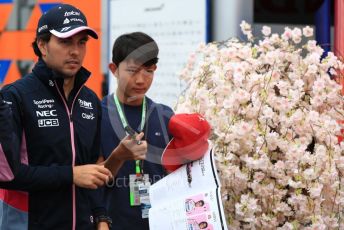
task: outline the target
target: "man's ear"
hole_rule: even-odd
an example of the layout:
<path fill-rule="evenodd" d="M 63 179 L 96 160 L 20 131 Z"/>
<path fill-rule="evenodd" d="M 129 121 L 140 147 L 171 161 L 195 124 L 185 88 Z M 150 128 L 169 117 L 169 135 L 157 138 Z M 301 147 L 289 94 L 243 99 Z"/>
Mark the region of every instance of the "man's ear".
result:
<path fill-rule="evenodd" d="M 42 55 L 42 57 L 46 56 L 47 50 L 47 42 L 42 40 L 43 39 L 38 39 L 36 42 L 39 49 Z"/>
<path fill-rule="evenodd" d="M 110 63 L 108 66 L 113 75 L 117 78 L 116 74 L 115 74 L 118 69 L 117 65 L 114 63 Z"/>

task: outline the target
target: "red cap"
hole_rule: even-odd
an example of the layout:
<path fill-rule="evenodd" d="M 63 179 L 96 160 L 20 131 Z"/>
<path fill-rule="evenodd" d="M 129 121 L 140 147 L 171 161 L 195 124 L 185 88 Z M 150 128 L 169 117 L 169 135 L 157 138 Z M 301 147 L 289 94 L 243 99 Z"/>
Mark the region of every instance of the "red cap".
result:
<path fill-rule="evenodd" d="M 175 170 L 185 163 L 199 159 L 205 154 L 207 150 L 209 145 L 208 140 L 210 133 L 211 128 L 208 122 L 201 115 L 197 113 L 191 114 L 177 114 L 172 116 L 169 122 L 168 128 L 170 133 L 173 137 L 172 139 L 166 147 L 162 155 L 162 164 L 167 171 L 171 172 Z"/>

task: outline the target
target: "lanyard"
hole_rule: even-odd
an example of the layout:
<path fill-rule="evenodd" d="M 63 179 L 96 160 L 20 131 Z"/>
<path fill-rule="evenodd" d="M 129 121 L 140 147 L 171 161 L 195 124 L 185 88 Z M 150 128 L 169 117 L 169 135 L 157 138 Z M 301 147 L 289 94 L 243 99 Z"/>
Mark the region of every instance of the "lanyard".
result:
<path fill-rule="evenodd" d="M 127 121 L 124 113 L 121 106 L 117 96 L 118 95 L 114 94 L 114 99 L 118 113 L 119 113 L 120 119 L 123 126 L 123 128 L 125 128 L 129 125 Z M 144 128 L 146 116 L 146 97 L 143 98 L 142 109 L 142 113 L 140 127 L 139 131 L 142 131 Z M 141 163 L 140 160 L 136 160 L 135 163 L 135 171 L 136 175 L 138 175 L 142 174 L 141 165 L 140 167 Z"/>
<path fill-rule="evenodd" d="M 124 128 L 130 125 L 128 123 L 126 119 L 126 118 L 119 101 L 117 95 L 114 94 L 114 99 L 118 113 L 119 113 L 120 119 L 122 123 L 123 127 Z M 139 131 L 141 132 L 144 128 L 146 116 L 146 99 L 144 96 L 142 106 L 142 113 L 140 127 Z"/>

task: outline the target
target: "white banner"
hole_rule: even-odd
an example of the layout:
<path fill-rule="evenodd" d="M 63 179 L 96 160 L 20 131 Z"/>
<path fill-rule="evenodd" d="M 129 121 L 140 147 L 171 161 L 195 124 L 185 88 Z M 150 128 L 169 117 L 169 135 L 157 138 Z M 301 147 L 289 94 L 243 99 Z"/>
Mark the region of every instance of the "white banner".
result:
<path fill-rule="evenodd" d="M 109 8 L 109 60 L 111 60 L 111 52 L 113 43 L 117 37 L 125 33 L 140 31 L 148 34 L 156 41 L 160 49 L 158 66 L 152 86 L 147 95 L 157 102 L 163 103 L 172 107 L 174 106 L 185 85 L 179 80 L 178 75 L 183 68 L 187 60 L 190 53 L 195 50 L 201 42 L 205 43 L 207 39 L 207 0 L 110 0 Z M 116 88 L 116 80 L 109 71 L 109 93 L 113 92 Z"/>

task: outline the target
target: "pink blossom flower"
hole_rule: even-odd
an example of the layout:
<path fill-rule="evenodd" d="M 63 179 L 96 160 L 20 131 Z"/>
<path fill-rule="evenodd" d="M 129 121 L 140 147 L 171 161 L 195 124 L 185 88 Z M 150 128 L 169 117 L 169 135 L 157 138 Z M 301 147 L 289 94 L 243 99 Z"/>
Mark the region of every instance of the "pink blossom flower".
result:
<path fill-rule="evenodd" d="M 265 175 L 264 173 L 260 172 L 256 172 L 254 175 L 254 179 L 258 182 L 262 181 L 264 179 Z"/>
<path fill-rule="evenodd" d="M 292 39 L 296 45 L 297 44 L 300 43 L 302 39 L 302 33 L 301 29 L 297 28 L 294 28 L 292 31 Z"/>
<path fill-rule="evenodd" d="M 262 29 L 262 34 L 265 36 L 269 36 L 271 33 L 271 27 L 265 26 L 263 26 Z"/>
<path fill-rule="evenodd" d="M 304 27 L 302 30 L 303 34 L 305 37 L 309 37 L 313 36 L 313 28 L 312 28 L 308 26 Z"/>
<path fill-rule="evenodd" d="M 310 195 L 312 198 L 316 198 L 320 197 L 322 192 L 323 186 L 322 184 L 315 184 L 314 186 L 309 188 Z"/>
<path fill-rule="evenodd" d="M 292 30 L 290 28 L 286 27 L 284 31 L 284 32 L 281 37 L 283 38 L 281 39 L 288 40 L 292 37 Z"/>
<path fill-rule="evenodd" d="M 201 112 L 212 125 L 212 134 L 211 139 L 215 146 L 214 152 L 222 186 L 222 194 L 230 198 L 224 201 L 226 218 L 231 220 L 229 226 L 234 229 L 321 229 L 325 226 L 329 229 L 337 229 L 344 225 L 344 179 L 344 142 L 338 144 L 337 136 L 344 127 L 338 120 L 344 120 L 344 101 L 341 92 L 341 86 L 330 78 L 328 71 L 332 74 L 341 73 L 344 68 L 343 62 L 331 52 L 322 60 L 323 49 L 313 40 L 307 40 L 313 32 L 311 27 L 287 29 L 280 35 L 272 32 L 267 26 L 262 28 L 263 38 L 253 43 L 252 27 L 247 23 L 242 21 L 241 26 L 243 33 L 249 38 L 248 43 L 233 39 L 220 43 L 203 44 L 190 57 L 185 69 L 181 71 L 181 77 L 187 82 L 187 89 L 178 101 L 176 112 Z"/>

